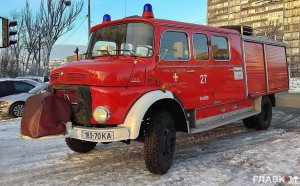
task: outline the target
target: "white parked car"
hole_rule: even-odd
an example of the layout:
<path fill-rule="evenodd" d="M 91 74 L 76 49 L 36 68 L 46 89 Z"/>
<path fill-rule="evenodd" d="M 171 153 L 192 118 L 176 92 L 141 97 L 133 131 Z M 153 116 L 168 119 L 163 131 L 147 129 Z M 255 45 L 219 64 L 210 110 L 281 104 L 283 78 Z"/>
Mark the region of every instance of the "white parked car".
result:
<path fill-rule="evenodd" d="M 42 83 L 37 86 L 29 91 L 28 92 L 11 95 L 0 98 L 0 114 L 3 115 L 10 115 L 14 117 L 22 117 L 25 101 L 31 96 L 42 92 L 45 91 L 48 86 L 48 83 Z"/>
<path fill-rule="evenodd" d="M 27 92 L 36 87 L 39 83 L 35 81 L 27 79 L 23 79 L 5 78 L 0 78 L 0 98 L 6 96 L 20 93 Z"/>
<path fill-rule="evenodd" d="M 16 79 L 29 79 L 40 83 L 47 82 L 47 78 L 46 77 L 36 76 L 25 76 L 23 77 L 16 77 Z"/>

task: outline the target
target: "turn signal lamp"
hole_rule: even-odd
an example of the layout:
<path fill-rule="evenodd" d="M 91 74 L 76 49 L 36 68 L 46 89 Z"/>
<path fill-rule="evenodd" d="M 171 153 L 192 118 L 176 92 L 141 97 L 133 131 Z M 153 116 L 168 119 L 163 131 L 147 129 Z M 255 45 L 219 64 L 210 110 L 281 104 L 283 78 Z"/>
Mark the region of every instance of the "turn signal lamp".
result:
<path fill-rule="evenodd" d="M 145 18 L 154 18 L 154 15 L 152 9 L 152 5 L 150 4 L 145 4 L 144 7 L 144 9 L 142 17 Z"/>
<path fill-rule="evenodd" d="M 112 21 L 111 20 L 111 16 L 109 14 L 105 14 L 103 17 L 103 23 L 108 22 Z"/>
<path fill-rule="evenodd" d="M 160 91 L 166 92 L 166 88 L 167 89 L 165 85 L 161 85 L 160 89 L 162 90 Z"/>

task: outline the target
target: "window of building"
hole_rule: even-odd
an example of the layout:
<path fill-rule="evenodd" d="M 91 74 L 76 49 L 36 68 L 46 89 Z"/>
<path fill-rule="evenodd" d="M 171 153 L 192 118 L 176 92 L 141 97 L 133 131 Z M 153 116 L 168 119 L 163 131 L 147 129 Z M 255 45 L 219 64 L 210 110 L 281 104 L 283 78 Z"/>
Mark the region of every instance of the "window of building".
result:
<path fill-rule="evenodd" d="M 165 61 L 177 61 L 188 60 L 190 55 L 188 44 L 188 38 L 187 34 L 183 32 L 171 31 L 168 31 L 164 32 L 161 38 L 160 49 L 160 58 Z"/>
<path fill-rule="evenodd" d="M 228 39 L 226 37 L 220 36 L 212 36 L 211 39 L 211 46 L 214 60 L 229 60 L 229 50 Z"/>
<path fill-rule="evenodd" d="M 198 34 L 194 34 L 193 39 L 194 51 L 194 55 L 197 61 L 198 60 L 208 60 L 209 58 L 209 57 L 208 40 L 206 35 L 204 34 L 200 34 L 196 33 Z"/>

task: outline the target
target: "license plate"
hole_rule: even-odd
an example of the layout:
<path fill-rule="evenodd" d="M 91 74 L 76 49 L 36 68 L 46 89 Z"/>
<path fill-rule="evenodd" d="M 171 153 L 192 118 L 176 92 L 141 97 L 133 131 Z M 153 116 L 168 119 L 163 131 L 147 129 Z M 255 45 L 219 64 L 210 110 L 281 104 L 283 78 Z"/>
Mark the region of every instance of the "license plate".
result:
<path fill-rule="evenodd" d="M 111 131 L 107 132 L 99 132 L 91 131 L 83 130 L 82 129 L 81 134 L 82 139 L 99 140 L 113 140 L 114 138 L 114 132 Z"/>

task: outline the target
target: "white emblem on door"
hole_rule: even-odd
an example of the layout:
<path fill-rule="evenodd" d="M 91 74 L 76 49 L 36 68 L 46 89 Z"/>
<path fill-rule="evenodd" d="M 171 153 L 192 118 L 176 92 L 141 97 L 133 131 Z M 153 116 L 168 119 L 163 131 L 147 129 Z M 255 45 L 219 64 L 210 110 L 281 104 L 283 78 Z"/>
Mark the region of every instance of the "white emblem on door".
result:
<path fill-rule="evenodd" d="M 175 74 L 174 72 L 173 77 L 175 82 L 177 82 L 179 77 L 176 72 Z"/>

